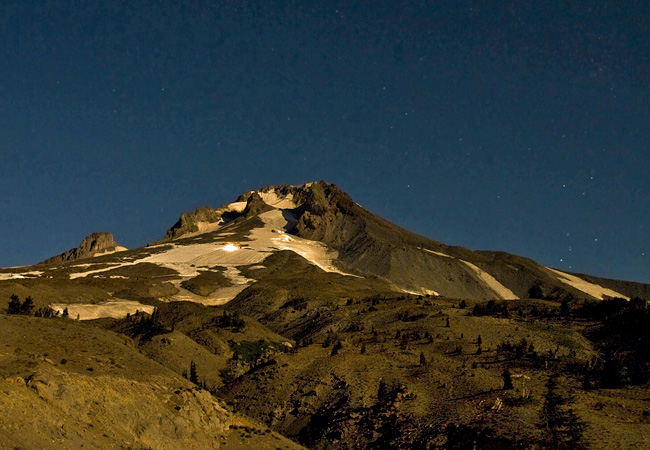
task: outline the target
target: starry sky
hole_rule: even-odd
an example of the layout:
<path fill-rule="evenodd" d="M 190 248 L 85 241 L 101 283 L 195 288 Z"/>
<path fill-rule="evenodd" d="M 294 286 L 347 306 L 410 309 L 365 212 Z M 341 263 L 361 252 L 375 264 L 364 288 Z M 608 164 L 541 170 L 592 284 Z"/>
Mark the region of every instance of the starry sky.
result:
<path fill-rule="evenodd" d="M 183 211 L 228 203 L 245 191 L 275 184 L 297 184 L 322 179 L 337 184 L 365 208 L 408 229 L 450 245 L 511 252 L 563 270 L 650 283 L 650 3 L 644 0 L 547 2 L 491 1 L 141 1 L 9 1 L 0 2 L 0 267 L 32 264 L 74 247 L 92 231 L 111 231 L 120 244 L 133 248 L 161 238 Z"/>

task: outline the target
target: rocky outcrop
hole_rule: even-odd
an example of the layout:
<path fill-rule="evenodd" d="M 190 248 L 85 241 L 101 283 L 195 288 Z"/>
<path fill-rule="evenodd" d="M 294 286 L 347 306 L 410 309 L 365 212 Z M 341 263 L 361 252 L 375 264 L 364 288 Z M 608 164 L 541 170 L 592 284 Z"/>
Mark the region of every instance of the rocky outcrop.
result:
<path fill-rule="evenodd" d="M 51 263 L 71 261 L 100 255 L 113 253 L 127 249 L 116 243 L 111 233 L 101 232 L 96 232 L 84 238 L 79 246 L 52 258 L 47 259 L 42 263 Z"/>
<path fill-rule="evenodd" d="M 258 215 L 273 209 L 274 208 L 263 201 L 262 197 L 256 192 L 254 192 L 248 197 L 246 206 L 243 212 L 243 216 L 248 217 Z"/>
<path fill-rule="evenodd" d="M 165 239 L 174 239 L 188 233 L 198 231 L 198 223 L 219 223 L 222 219 L 223 211 L 217 210 L 207 207 L 202 207 L 188 213 L 182 213 L 177 222 L 166 232 Z"/>

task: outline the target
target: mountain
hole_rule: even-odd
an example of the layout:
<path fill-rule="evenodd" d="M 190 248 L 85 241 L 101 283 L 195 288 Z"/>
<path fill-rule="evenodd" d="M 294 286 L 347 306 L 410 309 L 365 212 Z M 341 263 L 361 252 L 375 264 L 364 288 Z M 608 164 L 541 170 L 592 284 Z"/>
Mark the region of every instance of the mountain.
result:
<path fill-rule="evenodd" d="M 104 255 L 127 250 L 126 248 L 119 245 L 115 242 L 112 233 L 96 232 L 84 238 L 79 246 L 44 261 L 45 264 L 50 263 L 73 261 L 80 259 L 90 258 L 96 256 Z"/>
<path fill-rule="evenodd" d="M 577 414 L 587 425 L 582 437 L 592 448 L 643 448 L 650 445 L 645 433 L 647 384 L 650 379 L 650 342 L 645 331 L 650 324 L 650 310 L 643 298 L 650 298 L 650 285 L 563 272 L 505 252 L 472 251 L 419 236 L 365 210 L 336 186 L 323 181 L 297 186 L 272 186 L 244 193 L 229 204 L 183 213 L 158 241 L 134 250 L 121 249 L 110 234 L 92 234 L 77 248 L 35 266 L 0 270 L 0 297 L 7 300 L 7 315 L 1 315 L 0 349 L 0 385 L 10 400 L 0 402 L 0 440 L 16 447 L 171 448 L 205 448 L 215 441 L 223 448 L 298 448 L 301 444 L 311 448 L 526 448 L 550 446 L 539 426 L 540 409 L 549 395 Z M 22 411 L 31 411 L 33 422 L 41 409 L 48 419 L 29 429 L 14 418 Z M 561 396 L 552 397 L 547 387 L 552 376 L 561 376 Z M 507 388 L 506 372 L 514 389 Z"/>
<path fill-rule="evenodd" d="M 241 195 L 235 202 L 216 209 L 202 208 L 182 216 L 166 235 L 167 242 L 187 243 L 188 239 L 203 236 L 204 240 L 221 236 L 243 225 L 264 228 L 274 227 L 283 232 L 285 240 L 320 243 L 330 254 L 331 265 L 341 271 L 368 278 L 377 278 L 389 283 L 397 291 L 462 298 L 483 299 L 514 299 L 527 297 L 531 288 L 540 289 L 544 297 L 560 299 L 579 297 L 593 298 L 618 297 L 628 298 L 638 286 L 620 286 L 620 292 L 588 281 L 583 278 L 546 268 L 526 258 L 501 252 L 475 252 L 459 247 L 452 247 L 417 235 L 401 228 L 365 210 L 334 185 L 320 182 L 297 187 L 291 186 L 271 187 Z M 319 266 L 313 248 L 311 252 L 297 252 Z M 256 225 L 249 225 L 255 217 L 259 220 Z M 284 246 L 271 245 L 273 251 Z M 283 245 L 292 251 L 291 245 Z"/>
<path fill-rule="evenodd" d="M 36 291 L 41 301 L 62 311 L 67 306 L 82 318 L 93 318 L 97 314 L 116 317 L 142 309 L 141 300 L 146 299 L 195 301 L 204 305 L 241 304 L 242 310 L 252 314 L 270 301 L 278 305 L 300 295 L 327 298 L 364 296 L 370 293 L 397 293 L 474 300 L 512 300 L 533 297 L 555 301 L 584 299 L 629 298 L 649 294 L 648 285 L 566 273 L 540 265 L 527 258 L 502 252 L 475 251 L 448 245 L 414 234 L 367 211 L 336 186 L 325 182 L 314 182 L 299 186 L 273 186 L 244 193 L 233 202 L 216 208 L 204 207 L 182 215 L 161 240 L 137 249 L 127 250 L 117 244 L 110 233 L 94 233 L 83 240 L 80 246 L 31 268 L 7 270 L 0 274 L 0 293 Z M 299 273 L 287 280 L 283 273 L 294 273 L 297 266 L 313 274 L 307 284 Z M 281 261 L 284 268 L 282 276 L 273 267 Z M 103 302 L 101 311 L 94 305 Z"/>

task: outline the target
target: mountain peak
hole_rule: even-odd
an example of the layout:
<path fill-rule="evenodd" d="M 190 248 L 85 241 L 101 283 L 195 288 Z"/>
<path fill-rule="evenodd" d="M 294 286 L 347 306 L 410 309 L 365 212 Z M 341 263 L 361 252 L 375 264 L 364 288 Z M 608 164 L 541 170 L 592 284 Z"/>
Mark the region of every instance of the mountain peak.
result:
<path fill-rule="evenodd" d="M 266 212 L 274 209 L 287 210 L 311 210 L 319 213 L 337 206 L 338 203 L 332 200 L 339 197 L 347 199 L 346 205 L 354 202 L 334 185 L 323 181 L 306 183 L 300 186 L 284 185 L 267 186 L 257 190 L 248 191 L 242 194 L 233 202 L 216 208 L 206 207 L 201 207 L 186 213 L 182 213 L 179 219 L 166 233 L 164 240 L 172 240 L 184 237 L 191 233 L 202 233 L 208 231 L 213 231 L 239 217 L 248 217 Z"/>
<path fill-rule="evenodd" d="M 50 263 L 70 261 L 104 255 L 126 250 L 128 250 L 116 243 L 112 234 L 107 232 L 94 232 L 84 238 L 79 246 L 61 254 L 46 260 L 42 263 Z"/>

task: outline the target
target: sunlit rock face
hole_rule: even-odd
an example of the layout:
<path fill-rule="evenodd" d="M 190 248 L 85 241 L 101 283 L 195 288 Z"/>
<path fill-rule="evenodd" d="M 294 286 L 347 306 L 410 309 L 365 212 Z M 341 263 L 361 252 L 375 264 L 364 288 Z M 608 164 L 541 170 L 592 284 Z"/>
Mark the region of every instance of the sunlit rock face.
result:
<path fill-rule="evenodd" d="M 84 238 L 79 246 L 59 255 L 48 259 L 43 263 L 52 263 L 70 261 L 104 255 L 126 250 L 127 249 L 116 243 L 111 233 L 101 232 L 96 232 Z"/>

